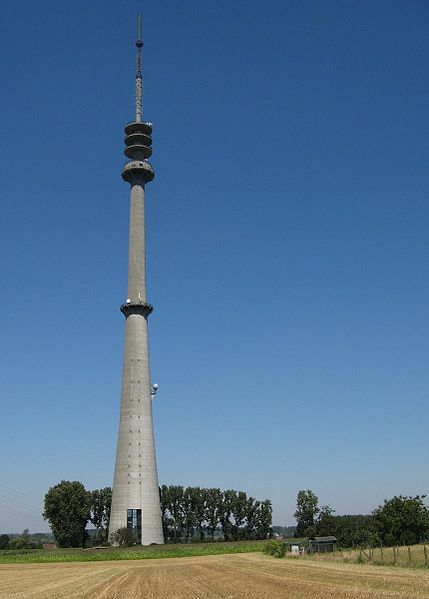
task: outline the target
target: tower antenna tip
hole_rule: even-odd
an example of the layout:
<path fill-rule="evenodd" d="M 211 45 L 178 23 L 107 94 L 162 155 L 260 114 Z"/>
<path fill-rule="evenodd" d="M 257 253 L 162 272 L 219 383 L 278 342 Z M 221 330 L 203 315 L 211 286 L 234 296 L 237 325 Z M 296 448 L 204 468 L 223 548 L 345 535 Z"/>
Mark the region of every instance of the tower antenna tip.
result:
<path fill-rule="evenodd" d="M 137 47 L 141 47 L 143 46 L 142 37 L 142 13 L 138 13 L 137 18 L 138 34 L 136 44 Z"/>

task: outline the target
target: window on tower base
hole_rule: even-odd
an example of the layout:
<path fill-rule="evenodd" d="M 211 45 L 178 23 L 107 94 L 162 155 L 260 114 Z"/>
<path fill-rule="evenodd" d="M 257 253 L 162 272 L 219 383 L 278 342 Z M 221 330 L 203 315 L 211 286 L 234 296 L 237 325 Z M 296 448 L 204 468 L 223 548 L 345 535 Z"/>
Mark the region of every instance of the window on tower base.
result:
<path fill-rule="evenodd" d="M 141 524 L 142 520 L 141 515 L 142 509 L 127 509 L 127 528 L 131 529 L 136 537 L 137 538 L 137 542 L 141 542 L 141 533 L 142 535 Z"/>

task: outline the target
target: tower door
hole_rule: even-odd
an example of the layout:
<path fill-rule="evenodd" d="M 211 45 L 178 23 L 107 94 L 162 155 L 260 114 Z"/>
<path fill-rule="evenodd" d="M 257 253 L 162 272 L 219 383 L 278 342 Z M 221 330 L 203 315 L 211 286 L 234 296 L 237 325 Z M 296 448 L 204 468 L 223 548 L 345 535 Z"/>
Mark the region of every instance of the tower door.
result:
<path fill-rule="evenodd" d="M 142 535 L 142 509 L 127 509 L 127 528 L 131 529 L 136 537 L 138 543 L 142 542 L 141 541 Z"/>

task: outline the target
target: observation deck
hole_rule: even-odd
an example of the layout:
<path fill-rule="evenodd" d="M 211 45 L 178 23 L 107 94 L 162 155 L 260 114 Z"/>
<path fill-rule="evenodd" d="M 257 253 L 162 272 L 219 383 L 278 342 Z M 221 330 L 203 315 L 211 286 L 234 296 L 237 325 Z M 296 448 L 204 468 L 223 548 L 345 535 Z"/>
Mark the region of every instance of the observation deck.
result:
<path fill-rule="evenodd" d="M 149 158 L 152 154 L 152 124 L 148 122 L 136 122 L 136 121 L 127 124 L 124 129 L 126 137 L 125 138 L 125 145 L 124 154 L 129 158 L 133 160 L 140 160 Z"/>
<path fill-rule="evenodd" d="M 128 301 L 121 305 L 120 309 L 126 318 L 132 314 L 136 314 L 141 315 L 147 318 L 149 314 L 153 311 L 153 306 L 147 302 L 139 301 L 136 302 Z"/>
<path fill-rule="evenodd" d="M 121 175 L 123 180 L 131 184 L 141 182 L 144 184 L 150 181 L 152 181 L 155 175 L 152 165 L 146 160 L 130 160 L 124 164 Z"/>

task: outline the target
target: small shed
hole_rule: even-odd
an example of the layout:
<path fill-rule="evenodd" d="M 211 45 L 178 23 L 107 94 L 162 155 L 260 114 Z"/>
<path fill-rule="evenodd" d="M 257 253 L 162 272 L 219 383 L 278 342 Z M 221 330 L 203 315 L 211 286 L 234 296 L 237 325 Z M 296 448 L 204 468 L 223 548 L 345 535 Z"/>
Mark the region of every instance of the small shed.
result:
<path fill-rule="evenodd" d="M 321 537 L 317 537 L 309 540 L 309 553 L 319 553 L 332 552 L 336 551 L 337 538 L 334 536 L 325 536 Z"/>
<path fill-rule="evenodd" d="M 298 555 L 307 550 L 307 542 L 305 541 L 300 541 L 296 540 L 298 541 L 288 541 L 284 543 L 285 546 L 287 551 L 292 553 L 293 554 Z"/>

